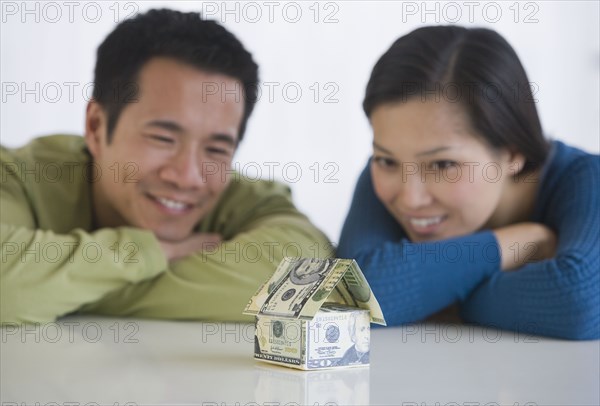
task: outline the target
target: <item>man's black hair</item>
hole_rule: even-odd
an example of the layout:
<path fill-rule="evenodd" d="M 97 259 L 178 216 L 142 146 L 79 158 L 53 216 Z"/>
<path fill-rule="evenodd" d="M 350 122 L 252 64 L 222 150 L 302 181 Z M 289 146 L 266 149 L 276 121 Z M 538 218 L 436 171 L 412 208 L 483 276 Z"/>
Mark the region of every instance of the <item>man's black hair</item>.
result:
<path fill-rule="evenodd" d="M 258 82 L 258 66 L 239 40 L 222 26 L 212 20 L 204 20 L 199 13 L 190 12 L 186 13 L 167 9 L 154 9 L 122 22 L 109 34 L 97 50 L 93 97 L 106 111 L 108 116 L 107 130 L 108 142 L 112 139 L 113 132 L 123 109 L 129 102 L 134 102 L 137 96 L 137 82 L 141 69 L 151 59 L 157 57 L 167 57 L 193 66 L 207 72 L 227 75 L 242 83 L 244 94 L 244 114 L 239 130 L 239 141 L 243 137 L 248 119 L 257 100 Z"/>

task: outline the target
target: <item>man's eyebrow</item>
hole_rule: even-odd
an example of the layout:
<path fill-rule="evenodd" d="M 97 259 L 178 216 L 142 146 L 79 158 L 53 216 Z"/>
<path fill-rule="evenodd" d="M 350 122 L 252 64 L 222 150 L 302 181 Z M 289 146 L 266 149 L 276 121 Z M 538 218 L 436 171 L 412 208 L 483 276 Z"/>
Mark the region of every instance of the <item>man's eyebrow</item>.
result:
<path fill-rule="evenodd" d="M 210 136 L 210 140 L 214 141 L 221 142 L 228 144 L 234 147 L 237 145 L 237 141 L 232 135 L 225 133 L 217 133 Z"/>
<path fill-rule="evenodd" d="M 162 128 L 166 130 L 167 130 L 179 133 L 183 133 L 184 131 L 183 127 L 177 123 L 172 121 L 164 120 L 154 120 L 147 123 L 146 126 L 150 126 Z"/>

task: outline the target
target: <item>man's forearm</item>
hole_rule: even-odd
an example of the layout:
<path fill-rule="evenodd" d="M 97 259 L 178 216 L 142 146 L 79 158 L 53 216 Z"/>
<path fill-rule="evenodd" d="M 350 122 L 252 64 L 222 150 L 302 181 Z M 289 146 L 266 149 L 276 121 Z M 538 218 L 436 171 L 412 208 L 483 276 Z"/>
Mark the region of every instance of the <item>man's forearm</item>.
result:
<path fill-rule="evenodd" d="M 217 249 L 192 255 L 173 263 L 168 271 L 154 279 L 125 287 L 108 295 L 98 302 L 85 307 L 82 311 L 116 316 L 128 316 L 158 318 L 233 321 L 253 321 L 250 317 L 242 315 L 242 311 L 250 298 L 256 291 L 271 275 L 284 256 L 329 257 L 333 255 L 332 247 L 323 234 L 319 231 L 301 215 L 275 215 L 268 219 L 263 219 L 250 230 L 240 233 L 233 238 L 220 244 Z"/>
<path fill-rule="evenodd" d="M 50 231 L 34 230 L 2 223 L 0 237 L 2 250 L 0 282 L 1 312 L 0 322 L 8 323 L 50 322 L 63 315 L 76 310 L 84 304 L 95 301 L 112 291 L 155 276 L 167 269 L 166 261 L 155 238 L 149 232 L 131 228 L 105 229 L 92 233 L 76 230 L 69 234 L 57 234 Z"/>

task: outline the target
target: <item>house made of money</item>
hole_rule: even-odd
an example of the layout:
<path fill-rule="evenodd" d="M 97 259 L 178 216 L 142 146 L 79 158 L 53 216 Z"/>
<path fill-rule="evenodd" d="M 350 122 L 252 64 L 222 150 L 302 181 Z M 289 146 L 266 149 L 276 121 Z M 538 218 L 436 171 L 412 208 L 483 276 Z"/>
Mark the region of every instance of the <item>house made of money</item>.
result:
<path fill-rule="evenodd" d="M 284 258 L 273 275 L 250 300 L 243 314 L 256 315 L 254 357 L 258 360 L 304 370 L 347 367 L 368 366 L 370 357 L 370 323 L 385 325 L 385 320 L 378 303 L 357 263 L 351 259 Z"/>

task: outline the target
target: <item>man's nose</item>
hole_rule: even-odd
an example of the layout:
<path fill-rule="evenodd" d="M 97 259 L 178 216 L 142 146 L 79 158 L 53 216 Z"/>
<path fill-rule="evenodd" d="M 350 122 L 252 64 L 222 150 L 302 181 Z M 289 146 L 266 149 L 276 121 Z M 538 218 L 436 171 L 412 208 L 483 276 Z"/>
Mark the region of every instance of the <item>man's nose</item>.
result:
<path fill-rule="evenodd" d="M 163 179 L 175 184 L 180 188 L 185 189 L 190 189 L 201 188 L 206 184 L 205 173 L 208 168 L 205 168 L 201 159 L 196 153 L 189 151 L 181 151 L 181 152 L 171 158 L 171 159 L 163 169 L 161 176 Z"/>

